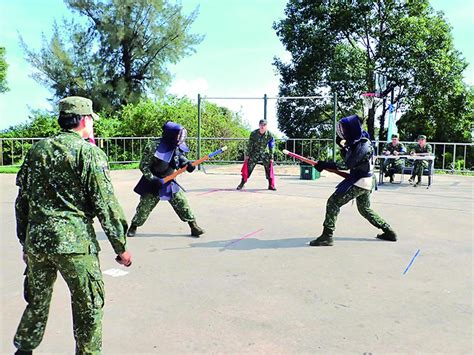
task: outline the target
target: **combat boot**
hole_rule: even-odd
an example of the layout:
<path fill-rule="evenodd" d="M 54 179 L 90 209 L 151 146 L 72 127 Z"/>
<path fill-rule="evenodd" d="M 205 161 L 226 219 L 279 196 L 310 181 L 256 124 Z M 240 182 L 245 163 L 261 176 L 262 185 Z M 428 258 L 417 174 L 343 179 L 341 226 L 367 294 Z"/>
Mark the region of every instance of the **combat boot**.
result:
<path fill-rule="evenodd" d="M 244 187 L 245 184 L 245 181 L 242 179 L 240 183 L 237 187 L 237 188 L 235 189 L 240 190 Z"/>
<path fill-rule="evenodd" d="M 26 351 L 18 349 L 14 354 L 15 355 L 31 355 L 33 354 L 32 351 Z"/>
<path fill-rule="evenodd" d="M 138 227 L 132 224 L 129 228 L 127 233 L 127 237 L 134 237 L 136 234 L 137 228 Z"/>
<path fill-rule="evenodd" d="M 385 229 L 382 234 L 378 234 L 377 237 L 377 239 L 385 240 L 386 241 L 390 241 L 394 242 L 397 241 L 397 236 L 394 230 L 389 227 L 390 228 Z"/>
<path fill-rule="evenodd" d="M 390 183 L 394 183 L 394 176 L 392 173 L 389 177 L 390 179 Z"/>
<path fill-rule="evenodd" d="M 417 182 L 418 183 L 414 184 L 414 187 L 416 187 L 420 185 L 421 185 L 421 179 L 422 178 L 418 177 Z"/>
<path fill-rule="evenodd" d="M 205 233 L 205 232 L 202 228 L 197 225 L 196 221 L 195 221 L 188 222 L 188 223 L 191 229 L 191 235 L 195 237 L 199 237 L 201 235 Z"/>
<path fill-rule="evenodd" d="M 408 181 L 411 185 L 412 184 L 414 183 L 414 178 L 416 177 L 412 176 L 411 176 Z"/>
<path fill-rule="evenodd" d="M 333 231 L 325 227 L 324 226 L 322 234 L 317 239 L 313 240 L 308 244 L 311 246 L 333 246 Z"/>

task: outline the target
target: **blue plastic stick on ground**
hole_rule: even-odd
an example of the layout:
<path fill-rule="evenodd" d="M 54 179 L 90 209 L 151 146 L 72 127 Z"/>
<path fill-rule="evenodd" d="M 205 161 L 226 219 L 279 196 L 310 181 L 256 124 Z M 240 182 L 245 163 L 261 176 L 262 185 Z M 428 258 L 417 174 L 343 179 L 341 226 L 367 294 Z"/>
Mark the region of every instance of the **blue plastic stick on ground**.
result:
<path fill-rule="evenodd" d="M 417 250 L 417 251 L 410 262 L 407 267 L 403 273 L 404 276 L 406 274 L 413 263 L 415 259 L 419 254 L 420 253 L 420 249 Z"/>

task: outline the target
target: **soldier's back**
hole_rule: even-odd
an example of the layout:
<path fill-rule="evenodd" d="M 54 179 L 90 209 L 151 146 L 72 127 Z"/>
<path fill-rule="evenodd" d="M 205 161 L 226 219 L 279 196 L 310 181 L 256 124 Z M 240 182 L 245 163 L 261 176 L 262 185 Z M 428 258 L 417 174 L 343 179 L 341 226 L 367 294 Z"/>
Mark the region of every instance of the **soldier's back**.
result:
<path fill-rule="evenodd" d="M 34 145 L 28 154 L 27 159 L 18 176 L 20 183 L 29 195 L 28 218 L 29 228 L 26 243 L 27 250 L 51 253 L 80 253 L 95 252 L 99 249 L 92 226 L 93 210 L 85 185 L 91 168 L 102 168 L 95 163 L 99 149 L 84 140 L 76 133 L 67 131 L 41 141 Z"/>

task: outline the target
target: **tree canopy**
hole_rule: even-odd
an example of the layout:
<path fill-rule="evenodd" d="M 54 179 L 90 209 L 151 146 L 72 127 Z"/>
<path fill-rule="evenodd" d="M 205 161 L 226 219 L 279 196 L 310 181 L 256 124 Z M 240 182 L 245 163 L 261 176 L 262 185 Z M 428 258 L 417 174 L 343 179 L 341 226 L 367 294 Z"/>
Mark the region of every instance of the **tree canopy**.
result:
<path fill-rule="evenodd" d="M 7 81 L 7 73 L 8 65 L 5 58 L 6 53 L 6 49 L 4 47 L 0 47 L 0 93 L 3 93 L 9 90 L 8 88 Z"/>
<path fill-rule="evenodd" d="M 454 47 L 450 27 L 442 13 L 433 11 L 427 0 L 382 0 L 366 1 L 290 0 L 286 6 L 284 19 L 274 24 L 274 29 L 293 59 L 288 63 L 276 58 L 274 63 L 280 74 L 280 95 L 299 96 L 337 93 L 339 115 L 361 113 L 362 106 L 359 96 L 362 92 L 375 92 L 375 73 L 386 75 L 388 87 L 381 93 L 390 97 L 393 92 L 393 104 L 398 105 L 402 112 L 400 127 L 407 139 L 423 132 L 439 140 L 466 140 L 470 133 L 473 116 L 473 101 L 472 90 L 463 81 L 463 72 L 467 65 L 466 61 Z M 279 128 L 289 136 L 313 136 L 322 134 L 330 127 L 331 109 L 328 100 L 318 102 L 280 102 L 278 108 Z M 374 139 L 377 118 L 381 127 L 379 137 L 385 139 L 384 122 L 389 106 L 385 104 L 378 111 L 375 103 L 368 112 L 367 127 L 369 133 Z"/>
<path fill-rule="evenodd" d="M 137 103 L 141 98 L 163 94 L 172 77 L 166 66 L 177 62 L 194 51 L 194 47 L 203 40 L 201 36 L 190 33 L 190 27 L 197 15 L 197 9 L 188 15 L 183 14 L 181 5 L 171 3 L 165 0 L 64 0 L 71 11 L 79 17 L 54 25 L 52 38 L 48 39 L 43 35 L 43 47 L 37 51 L 31 49 L 23 42 L 27 60 L 37 69 L 34 78 L 42 84 L 51 89 L 56 99 L 72 95 L 78 95 L 93 98 L 97 110 L 116 110 L 129 103 Z"/>

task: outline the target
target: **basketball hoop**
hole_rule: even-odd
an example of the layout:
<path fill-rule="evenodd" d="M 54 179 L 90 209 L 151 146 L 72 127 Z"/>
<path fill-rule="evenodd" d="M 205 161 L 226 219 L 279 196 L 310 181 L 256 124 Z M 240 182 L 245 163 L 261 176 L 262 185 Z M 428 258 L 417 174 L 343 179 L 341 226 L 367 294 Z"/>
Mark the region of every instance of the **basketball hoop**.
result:
<path fill-rule="evenodd" d="M 363 101 L 364 107 L 365 108 L 368 110 L 372 107 L 376 97 L 376 95 L 375 93 L 367 92 L 368 93 L 363 93 L 360 95 Z"/>

